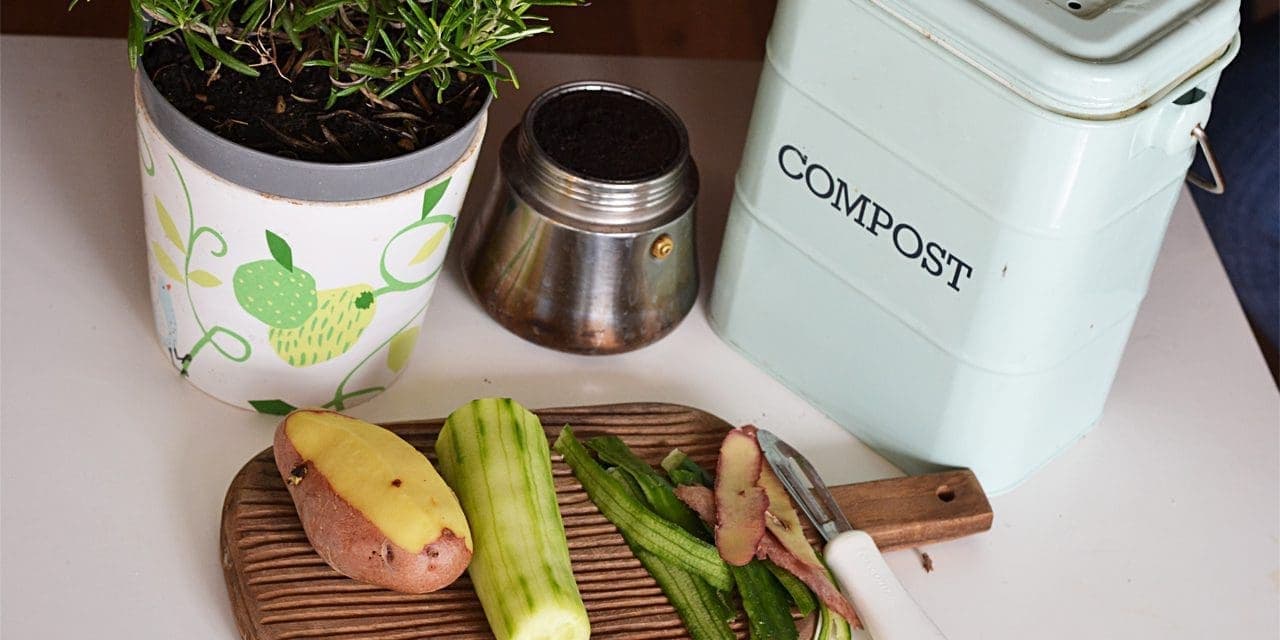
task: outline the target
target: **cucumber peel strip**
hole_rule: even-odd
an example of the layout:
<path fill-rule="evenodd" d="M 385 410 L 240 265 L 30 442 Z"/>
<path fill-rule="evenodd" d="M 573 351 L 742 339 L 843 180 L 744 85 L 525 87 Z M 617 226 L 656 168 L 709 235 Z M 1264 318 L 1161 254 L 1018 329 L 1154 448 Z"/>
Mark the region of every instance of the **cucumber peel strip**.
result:
<path fill-rule="evenodd" d="M 728 623 L 736 616 L 721 594 L 703 580 L 664 560 L 631 542 L 624 533 L 624 538 L 641 564 L 656 581 L 684 623 L 693 640 L 737 640 Z M 628 475 L 615 467 L 606 472 L 626 487 L 637 498 L 642 495 L 641 487 Z"/>
<path fill-rule="evenodd" d="M 795 601 L 803 616 L 811 613 L 816 605 L 813 597 L 799 580 L 765 560 L 754 560 L 741 567 L 731 567 L 746 614 L 752 640 L 795 640 L 798 636 L 797 626 L 791 616 L 789 602 Z M 714 484 L 713 476 L 678 449 L 672 451 L 661 463 L 674 483 L 710 486 Z M 708 526 L 699 519 L 702 531 L 708 531 Z M 790 585 L 782 581 L 784 576 L 795 584 Z M 799 594 L 791 592 L 798 584 Z"/>
<path fill-rule="evenodd" d="M 616 479 L 609 476 L 575 437 L 571 428 L 565 425 L 553 448 L 563 456 L 589 497 L 607 519 L 637 546 L 696 575 L 718 590 L 727 591 L 733 587 L 733 580 L 728 566 L 721 558 L 715 547 L 655 514 Z"/>
<path fill-rule="evenodd" d="M 639 495 L 656 514 L 678 525 L 691 534 L 701 537 L 705 530 L 705 526 L 697 514 L 675 495 L 672 484 L 645 462 L 633 453 L 621 439 L 616 436 L 598 436 L 587 441 L 587 446 L 596 452 L 601 461 L 611 465 L 623 472 L 635 483 Z"/>
<path fill-rule="evenodd" d="M 761 561 L 779 582 L 802 616 L 807 616 L 817 608 L 817 600 L 807 586 L 795 576 L 771 562 Z"/>
<path fill-rule="evenodd" d="M 761 560 L 754 560 L 740 567 L 731 567 L 747 618 L 751 640 L 797 640 L 798 636 L 797 626 L 791 615 L 788 596 L 773 575 Z"/>

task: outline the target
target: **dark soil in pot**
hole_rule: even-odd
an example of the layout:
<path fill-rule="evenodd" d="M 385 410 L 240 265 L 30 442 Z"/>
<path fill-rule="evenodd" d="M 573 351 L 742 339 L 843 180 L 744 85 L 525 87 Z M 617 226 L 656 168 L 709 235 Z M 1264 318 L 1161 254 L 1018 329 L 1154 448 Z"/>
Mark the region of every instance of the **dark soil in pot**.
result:
<path fill-rule="evenodd" d="M 377 161 L 431 146 L 466 125 L 484 105 L 489 92 L 486 82 L 477 76 L 452 82 L 438 103 L 435 86 L 425 78 L 387 98 L 380 106 L 359 93 L 340 98 L 330 110 L 325 108 L 332 85 L 327 70 L 321 67 L 303 67 L 296 57 L 285 56 L 279 71 L 273 66 L 256 67 L 262 75 L 253 78 L 224 68 L 215 78 L 197 68 L 186 47 L 170 40 L 159 40 L 148 45 L 141 64 L 161 95 L 200 126 L 237 144 L 277 156 L 315 162 L 338 163 Z M 237 56 L 250 65 L 258 63 L 244 54 Z"/>

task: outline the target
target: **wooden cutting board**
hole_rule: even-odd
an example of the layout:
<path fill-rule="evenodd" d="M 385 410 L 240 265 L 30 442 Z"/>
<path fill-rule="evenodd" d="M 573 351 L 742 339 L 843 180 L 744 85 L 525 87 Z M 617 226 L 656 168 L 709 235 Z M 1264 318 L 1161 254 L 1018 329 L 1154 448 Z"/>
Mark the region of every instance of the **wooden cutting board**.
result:
<path fill-rule="evenodd" d="M 355 582 L 333 571 L 310 547 L 269 449 L 249 461 L 231 482 L 223 507 L 221 542 L 225 579 L 239 630 L 246 640 L 324 639 L 329 640 L 403 640 L 420 638 L 492 639 L 479 603 L 466 576 L 441 591 L 423 595 L 402 594 Z M 614 527 L 595 509 L 565 464 L 553 455 L 553 471 L 576 579 L 588 611 L 594 638 L 640 640 L 687 638 L 684 627 L 658 587 L 636 560 Z M 970 471 L 960 471 L 836 487 L 832 491 L 855 527 L 868 531 L 883 549 L 910 547 L 989 530 L 993 516 L 983 491 Z M 672 448 L 679 448 L 700 464 L 713 465 L 720 441 L 730 425 L 717 417 L 692 408 L 665 404 L 630 404 L 537 411 L 552 442 L 564 424 L 571 424 L 580 438 L 607 433 L 620 437 L 639 455 L 655 466 Z M 386 425 L 434 460 L 433 447 L 442 419 Z M 742 639 L 747 634 L 739 621 L 734 628 Z"/>

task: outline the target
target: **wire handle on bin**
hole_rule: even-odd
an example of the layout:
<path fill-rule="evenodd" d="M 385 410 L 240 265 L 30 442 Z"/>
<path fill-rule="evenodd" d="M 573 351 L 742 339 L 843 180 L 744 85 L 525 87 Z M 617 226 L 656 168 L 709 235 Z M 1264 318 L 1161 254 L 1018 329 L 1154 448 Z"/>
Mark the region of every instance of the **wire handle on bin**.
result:
<path fill-rule="evenodd" d="M 1207 179 L 1190 169 L 1185 179 L 1192 184 L 1212 194 L 1219 195 L 1225 193 L 1226 187 L 1220 166 L 1214 154 L 1207 134 L 1199 123 L 1191 130 L 1191 136 L 1195 138 L 1210 170 L 1211 178 Z"/>

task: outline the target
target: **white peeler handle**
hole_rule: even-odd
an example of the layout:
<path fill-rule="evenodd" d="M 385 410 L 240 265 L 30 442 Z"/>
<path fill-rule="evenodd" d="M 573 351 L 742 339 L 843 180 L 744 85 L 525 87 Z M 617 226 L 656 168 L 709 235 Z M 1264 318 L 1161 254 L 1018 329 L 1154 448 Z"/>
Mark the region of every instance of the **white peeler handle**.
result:
<path fill-rule="evenodd" d="M 867 630 L 874 640 L 945 640 L 945 636 L 902 586 L 885 562 L 873 539 L 865 532 L 855 530 L 842 533 L 828 543 L 825 549 L 825 559 L 842 589 L 849 597 Z"/>

